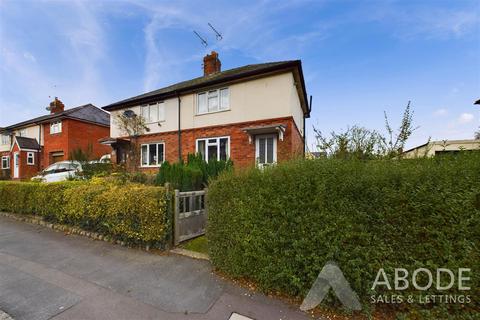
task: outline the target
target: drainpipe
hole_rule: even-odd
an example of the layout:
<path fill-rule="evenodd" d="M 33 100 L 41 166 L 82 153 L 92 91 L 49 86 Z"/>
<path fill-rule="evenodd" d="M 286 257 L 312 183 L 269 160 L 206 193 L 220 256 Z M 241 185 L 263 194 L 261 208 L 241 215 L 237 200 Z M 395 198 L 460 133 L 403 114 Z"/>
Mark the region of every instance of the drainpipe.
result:
<path fill-rule="evenodd" d="M 303 120 L 303 133 L 304 151 L 304 155 L 306 151 L 306 128 L 305 130 L 306 124 L 306 118 L 304 113 Z M 312 104 L 312 95 L 310 95 L 310 99 L 309 104 L 307 107 L 308 111 L 308 115 L 310 115 Z"/>
<path fill-rule="evenodd" d="M 182 160 L 182 153 L 181 134 L 181 101 L 180 96 L 178 92 L 176 92 L 177 97 L 178 101 L 178 154 L 179 162 L 183 161 Z"/>

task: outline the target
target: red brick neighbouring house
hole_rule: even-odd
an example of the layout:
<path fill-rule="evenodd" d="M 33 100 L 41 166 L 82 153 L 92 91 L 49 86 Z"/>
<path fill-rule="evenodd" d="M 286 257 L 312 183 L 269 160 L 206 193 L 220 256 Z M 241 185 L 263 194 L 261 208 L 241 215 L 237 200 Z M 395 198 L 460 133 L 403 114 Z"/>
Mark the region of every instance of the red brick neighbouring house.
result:
<path fill-rule="evenodd" d="M 204 58 L 204 76 L 183 82 L 107 105 L 104 109 L 111 112 L 110 138 L 103 141 L 114 148 L 113 159 L 119 162 L 128 159 L 129 136 L 121 130 L 116 120 L 119 115 L 142 116 L 147 124 L 148 130 L 138 137 L 139 168 L 146 171 L 156 171 L 163 161 L 175 162 L 180 159 L 185 160 L 188 154 L 199 153 L 207 160 L 231 158 L 236 166 L 243 167 L 257 165 L 264 166 L 305 154 L 305 118 L 309 117 L 310 113 L 300 60 L 266 63 L 246 66 L 224 71 L 220 71 L 221 65 L 217 52 L 213 52 Z"/>
<path fill-rule="evenodd" d="M 111 152 L 111 147 L 98 143 L 98 140 L 109 136 L 109 114 L 90 104 L 65 110 L 62 102 L 56 98 L 48 108 L 50 114 L 25 121 L 0 129 L 1 137 L 0 145 L 1 169 L 2 175 L 15 179 L 27 179 L 35 175 L 49 165 L 56 162 L 69 159 L 71 152 L 78 149 L 91 153 L 92 158 L 97 159 L 103 155 Z"/>

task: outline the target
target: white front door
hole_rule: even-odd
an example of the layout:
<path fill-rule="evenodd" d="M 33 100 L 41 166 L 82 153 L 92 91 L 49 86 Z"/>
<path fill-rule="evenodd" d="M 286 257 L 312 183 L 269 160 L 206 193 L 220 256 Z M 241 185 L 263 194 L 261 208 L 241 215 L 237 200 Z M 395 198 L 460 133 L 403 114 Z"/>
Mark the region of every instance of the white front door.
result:
<path fill-rule="evenodd" d="M 260 135 L 256 136 L 256 157 L 257 165 L 262 168 L 263 167 L 272 165 L 277 162 L 277 136 L 274 134 L 269 134 L 267 135 Z"/>
<path fill-rule="evenodd" d="M 19 178 L 19 173 L 20 159 L 20 155 L 17 151 L 16 153 L 15 151 L 13 159 L 14 161 L 13 165 L 14 167 L 14 173 L 13 177 L 15 178 Z"/>

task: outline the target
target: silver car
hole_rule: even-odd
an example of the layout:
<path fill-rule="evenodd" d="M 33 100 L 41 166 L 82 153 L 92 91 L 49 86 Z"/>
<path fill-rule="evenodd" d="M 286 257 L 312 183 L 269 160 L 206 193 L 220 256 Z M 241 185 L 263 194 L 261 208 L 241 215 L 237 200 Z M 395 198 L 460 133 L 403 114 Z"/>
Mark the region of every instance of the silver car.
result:
<path fill-rule="evenodd" d="M 32 180 L 39 180 L 43 182 L 51 182 L 64 181 L 78 176 L 79 173 L 82 172 L 82 167 L 79 161 L 62 161 L 53 164 L 46 168 L 38 175 L 32 178 Z"/>

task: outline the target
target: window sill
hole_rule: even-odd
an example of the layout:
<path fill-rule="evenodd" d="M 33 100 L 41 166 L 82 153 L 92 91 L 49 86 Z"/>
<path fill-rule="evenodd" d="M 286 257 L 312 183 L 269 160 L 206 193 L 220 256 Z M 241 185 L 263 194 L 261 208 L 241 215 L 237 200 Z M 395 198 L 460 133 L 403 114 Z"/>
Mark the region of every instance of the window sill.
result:
<path fill-rule="evenodd" d="M 158 120 L 160 121 L 146 122 L 145 121 L 145 125 L 148 125 L 160 123 L 164 123 L 167 121 L 165 120 Z"/>
<path fill-rule="evenodd" d="M 160 165 L 141 165 L 140 168 L 157 168 L 161 167 L 161 163 Z"/>
<path fill-rule="evenodd" d="M 34 163 L 32 164 L 28 164 L 27 162 L 27 165 L 32 166 L 36 165 Z"/>
<path fill-rule="evenodd" d="M 194 114 L 197 116 L 200 116 L 213 114 L 225 112 L 231 111 L 231 109 L 226 109 L 224 110 L 215 111 L 211 112 L 199 113 Z"/>
<path fill-rule="evenodd" d="M 56 133 L 50 133 L 50 135 L 58 135 L 62 133 L 63 132 L 60 132 Z"/>

